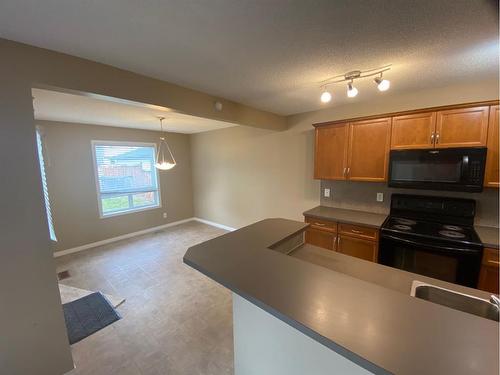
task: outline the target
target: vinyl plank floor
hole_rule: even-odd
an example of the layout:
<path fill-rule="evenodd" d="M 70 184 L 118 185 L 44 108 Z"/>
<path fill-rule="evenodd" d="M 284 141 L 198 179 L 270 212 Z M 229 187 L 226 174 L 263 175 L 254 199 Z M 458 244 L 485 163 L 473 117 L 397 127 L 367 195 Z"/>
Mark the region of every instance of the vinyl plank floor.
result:
<path fill-rule="evenodd" d="M 62 281 L 63 284 L 117 295 L 127 299 L 118 309 L 122 319 L 71 347 L 75 366 L 69 375 L 99 374 L 142 375 L 186 374 L 221 375 L 233 373 L 233 353 L 231 293 L 227 290 L 184 264 L 181 259 L 188 247 L 223 234 L 226 231 L 196 222 L 189 222 L 178 226 L 56 259 L 57 271 L 69 270 L 71 277 Z"/>

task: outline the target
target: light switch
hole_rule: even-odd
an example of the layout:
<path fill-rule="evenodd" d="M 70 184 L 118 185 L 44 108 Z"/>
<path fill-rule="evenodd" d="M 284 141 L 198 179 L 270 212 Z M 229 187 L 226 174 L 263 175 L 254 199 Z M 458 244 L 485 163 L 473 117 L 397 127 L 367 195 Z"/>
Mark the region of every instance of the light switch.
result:
<path fill-rule="evenodd" d="M 325 188 L 324 191 L 324 196 L 325 198 L 329 198 L 330 196 L 330 190 L 329 188 Z"/>
<path fill-rule="evenodd" d="M 383 202 L 384 198 L 384 194 L 382 193 L 377 193 L 376 198 L 377 201 L 379 202 Z"/>

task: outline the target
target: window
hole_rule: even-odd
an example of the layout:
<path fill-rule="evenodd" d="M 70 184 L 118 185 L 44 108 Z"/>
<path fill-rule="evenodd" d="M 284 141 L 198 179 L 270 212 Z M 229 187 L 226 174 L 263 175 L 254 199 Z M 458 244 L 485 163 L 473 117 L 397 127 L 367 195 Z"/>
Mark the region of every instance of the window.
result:
<path fill-rule="evenodd" d="M 45 169 L 43 137 L 41 133 L 40 128 L 36 128 L 36 136 L 37 148 L 39 160 L 43 193 L 49 232 L 50 239 L 53 241 L 57 241 L 54 228 L 48 191 Z"/>
<path fill-rule="evenodd" d="M 155 166 L 155 156 L 156 144 L 142 143 L 98 141 L 92 141 L 94 164 L 100 213 L 101 217 L 105 217 L 153 208 L 160 207 L 160 202 L 157 172 Z"/>

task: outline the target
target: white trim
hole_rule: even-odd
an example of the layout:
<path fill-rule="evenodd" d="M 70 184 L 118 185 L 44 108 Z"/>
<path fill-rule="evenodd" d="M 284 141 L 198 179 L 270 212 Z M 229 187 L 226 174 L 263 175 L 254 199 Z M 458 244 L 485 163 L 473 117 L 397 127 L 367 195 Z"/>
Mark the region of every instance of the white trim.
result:
<path fill-rule="evenodd" d="M 122 240 L 141 235 L 153 232 L 178 225 L 188 222 L 192 221 L 196 221 L 212 226 L 226 230 L 233 231 L 237 229 L 228 226 L 210 221 L 195 217 L 189 218 L 142 230 L 125 234 L 120 236 L 115 237 L 91 243 L 60 251 L 54 252 L 54 256 L 55 258 L 89 249 Z"/>
<path fill-rule="evenodd" d="M 149 228 L 142 230 L 125 234 L 120 236 L 115 237 L 91 243 L 60 251 L 54 252 L 54 257 L 59 257 L 89 249 L 125 239 L 153 232 L 170 227 L 185 223 L 191 221 L 195 220 L 195 218 L 188 218 L 158 226 Z"/>
<path fill-rule="evenodd" d="M 203 219 L 195 217 L 194 216 L 193 220 L 209 225 L 222 229 L 229 231 L 234 231 L 237 229 L 232 227 L 231 227 L 221 224 Z"/>

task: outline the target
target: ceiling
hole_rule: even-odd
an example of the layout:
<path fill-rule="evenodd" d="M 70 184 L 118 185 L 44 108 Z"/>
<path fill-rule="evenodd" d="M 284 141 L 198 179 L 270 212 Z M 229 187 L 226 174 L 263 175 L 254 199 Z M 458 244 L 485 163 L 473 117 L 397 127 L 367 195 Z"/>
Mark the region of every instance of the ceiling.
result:
<path fill-rule="evenodd" d="M 113 0 L 100 1 L 34 0 L 2 0 L 0 15 L 0 37 L 54 50 L 112 65 L 276 113 L 285 115 L 324 108 L 319 99 L 319 82 L 350 70 L 375 68 L 387 64 L 394 64 L 387 77 L 393 84 L 389 92 L 379 93 L 370 79 L 357 85 L 361 93 L 351 102 L 368 101 L 376 95 L 394 96 L 405 92 L 483 79 L 498 79 L 498 0 L 421 0 L 417 1 L 373 0 L 368 1 L 334 0 L 238 0 L 173 0 L 151 1 Z M 334 99 L 328 106 L 333 106 L 347 102 L 344 84 L 333 89 Z"/>
<path fill-rule="evenodd" d="M 163 122 L 165 131 L 190 134 L 236 126 L 235 124 L 177 113 L 167 108 L 130 102 L 125 103 L 111 98 L 99 98 L 52 91 L 40 89 L 33 89 L 35 119 L 40 120 L 80 123 L 160 131 L 160 123 L 157 116 L 166 117 Z"/>

